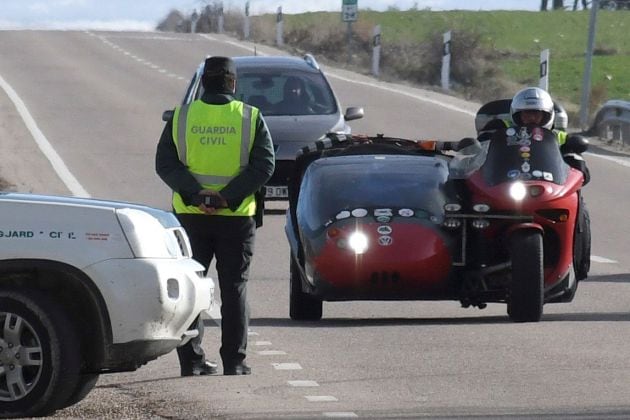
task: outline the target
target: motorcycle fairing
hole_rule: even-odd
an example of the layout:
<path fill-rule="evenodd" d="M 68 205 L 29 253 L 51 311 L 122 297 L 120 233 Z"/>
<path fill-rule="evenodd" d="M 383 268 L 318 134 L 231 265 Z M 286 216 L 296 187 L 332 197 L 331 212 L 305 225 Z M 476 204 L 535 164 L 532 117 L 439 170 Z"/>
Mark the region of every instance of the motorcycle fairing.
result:
<path fill-rule="evenodd" d="M 567 179 L 569 168 L 563 159 L 554 132 L 541 128 L 510 127 L 495 132 L 489 144 L 487 155 L 481 169 L 484 180 L 488 186 L 492 186 L 516 180 L 542 180 L 552 182 L 558 185 L 564 185 Z"/>

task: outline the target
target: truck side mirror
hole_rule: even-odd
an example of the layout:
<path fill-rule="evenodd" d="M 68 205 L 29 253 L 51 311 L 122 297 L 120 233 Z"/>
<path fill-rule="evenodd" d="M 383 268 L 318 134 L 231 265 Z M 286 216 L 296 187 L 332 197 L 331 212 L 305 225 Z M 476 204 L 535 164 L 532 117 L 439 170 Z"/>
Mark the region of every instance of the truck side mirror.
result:
<path fill-rule="evenodd" d="M 163 112 L 162 116 L 162 120 L 165 122 L 171 121 L 173 118 L 174 114 L 174 110 L 167 110 Z"/>

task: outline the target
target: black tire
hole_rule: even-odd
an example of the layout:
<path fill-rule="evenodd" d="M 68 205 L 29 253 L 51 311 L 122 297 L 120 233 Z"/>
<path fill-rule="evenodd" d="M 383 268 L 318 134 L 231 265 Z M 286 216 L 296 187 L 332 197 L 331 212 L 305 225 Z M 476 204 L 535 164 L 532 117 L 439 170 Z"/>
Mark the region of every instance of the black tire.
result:
<path fill-rule="evenodd" d="M 291 319 L 296 320 L 316 321 L 322 319 L 322 312 L 323 304 L 322 300 L 313 297 L 307 294 L 302 291 L 300 273 L 296 263 L 293 258 L 290 258 L 290 302 L 289 310 Z"/>
<path fill-rule="evenodd" d="M 512 266 L 508 300 L 508 314 L 511 320 L 517 322 L 538 322 L 541 318 L 543 312 L 544 294 L 543 242 L 541 232 L 533 230 L 520 230 L 513 233 L 510 238 L 509 245 Z"/>
<path fill-rule="evenodd" d="M 98 374 L 82 374 L 79 378 L 75 389 L 66 402 L 61 405 L 58 409 L 62 409 L 76 404 L 84 399 L 91 391 L 95 386 L 97 382 L 100 375 Z"/>
<path fill-rule="evenodd" d="M 39 292 L 30 290 L 2 290 L 0 294 L 0 357 L 5 369 L 0 375 L 0 417 L 27 417 L 49 415 L 68 401 L 78 386 L 81 359 L 79 339 L 71 321 L 61 308 L 47 297 Z M 21 351 L 14 351 L 17 346 Z"/>

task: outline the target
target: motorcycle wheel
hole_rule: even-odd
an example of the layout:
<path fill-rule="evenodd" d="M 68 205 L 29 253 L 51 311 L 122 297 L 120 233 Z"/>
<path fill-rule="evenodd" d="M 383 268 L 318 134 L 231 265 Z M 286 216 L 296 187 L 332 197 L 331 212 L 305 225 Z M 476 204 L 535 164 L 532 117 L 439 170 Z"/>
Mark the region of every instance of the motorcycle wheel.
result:
<path fill-rule="evenodd" d="M 513 233 L 510 238 L 509 247 L 512 264 L 512 278 L 509 289 L 508 308 L 508 315 L 513 322 L 538 322 L 541 318 L 543 310 L 544 289 L 543 246 L 542 236 L 540 232 L 532 230 L 521 230 Z"/>
<path fill-rule="evenodd" d="M 303 292 L 301 284 L 300 272 L 297 264 L 291 256 L 290 261 L 290 303 L 289 307 L 290 313 L 290 319 L 297 320 L 316 321 L 322 319 L 322 310 L 323 304 L 322 300 L 313 297 Z"/>

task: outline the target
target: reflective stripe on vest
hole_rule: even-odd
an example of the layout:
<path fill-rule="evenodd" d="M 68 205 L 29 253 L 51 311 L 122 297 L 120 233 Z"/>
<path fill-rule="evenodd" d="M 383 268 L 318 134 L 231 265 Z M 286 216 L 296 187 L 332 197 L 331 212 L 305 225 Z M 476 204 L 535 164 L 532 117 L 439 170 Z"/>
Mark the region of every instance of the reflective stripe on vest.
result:
<path fill-rule="evenodd" d="M 232 101 L 223 105 L 211 105 L 198 100 L 190 104 L 184 105 L 175 110 L 173 129 L 173 138 L 177 148 L 179 158 L 203 188 L 219 191 L 248 166 L 250 153 L 255 133 L 253 121 L 258 115 L 258 109 L 238 101 Z M 221 209 L 215 215 L 247 216 L 255 214 L 255 200 L 253 195 L 245 198 L 237 210 Z M 173 195 L 173 207 L 177 213 L 203 213 L 195 206 L 186 206 L 176 191 Z M 237 132 L 240 127 L 240 136 Z"/>

